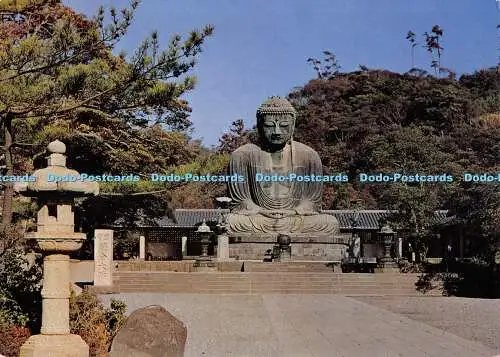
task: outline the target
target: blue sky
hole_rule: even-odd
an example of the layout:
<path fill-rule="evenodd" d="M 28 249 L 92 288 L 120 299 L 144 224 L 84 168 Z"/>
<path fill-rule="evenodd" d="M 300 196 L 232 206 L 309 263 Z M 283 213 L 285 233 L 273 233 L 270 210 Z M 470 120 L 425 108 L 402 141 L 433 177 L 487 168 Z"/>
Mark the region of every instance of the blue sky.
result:
<path fill-rule="evenodd" d="M 416 32 L 419 43 L 423 42 L 423 34 L 437 24 L 444 29 L 442 65 L 460 73 L 469 73 L 479 69 L 493 66 L 497 63 L 499 42 L 496 24 L 500 22 L 495 0 L 234 0 L 144 0 L 138 9 L 129 33 L 118 47 L 130 54 L 152 30 L 158 30 L 161 44 L 165 46 L 173 33 L 186 34 L 191 30 L 212 23 L 215 27 L 215 33 L 207 42 L 194 73 L 199 79 L 195 90 L 186 96 L 193 109 L 191 118 L 195 127 L 194 137 L 203 139 L 205 145 L 216 145 L 222 133 L 228 130 L 232 121 L 241 118 L 250 127 L 254 124 L 256 108 L 270 95 L 286 95 L 295 87 L 303 85 L 316 74 L 306 60 L 310 57 L 321 57 L 322 51 L 328 49 L 336 54 L 343 71 L 353 71 L 360 64 L 373 68 L 382 68 L 403 73 L 410 68 L 410 54 L 406 34 L 410 30 Z M 77 11 L 90 15 L 94 15 L 100 4 L 120 8 L 129 5 L 127 0 L 66 0 L 65 3 Z M 415 66 L 429 70 L 430 59 L 424 48 L 416 47 Z"/>

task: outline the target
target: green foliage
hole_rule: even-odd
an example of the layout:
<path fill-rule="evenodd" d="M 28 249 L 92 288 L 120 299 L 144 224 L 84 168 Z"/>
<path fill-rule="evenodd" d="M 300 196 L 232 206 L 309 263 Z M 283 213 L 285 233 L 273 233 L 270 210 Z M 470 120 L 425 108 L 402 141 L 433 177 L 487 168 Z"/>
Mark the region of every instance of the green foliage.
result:
<path fill-rule="evenodd" d="M 126 305 L 121 301 L 113 299 L 110 308 L 105 308 L 96 295 L 84 290 L 80 295 L 76 296 L 73 292 L 70 298 L 70 327 L 71 333 L 80 335 L 89 346 L 91 356 L 101 356 L 106 355 L 111 345 L 112 340 L 125 321 Z"/>
<path fill-rule="evenodd" d="M 12 173 L 21 166 L 15 161 L 41 152 L 48 142 L 56 138 L 67 142 L 72 166 L 83 173 L 109 173 L 161 171 L 176 162 L 185 163 L 192 158 L 196 147 L 191 146 L 186 132 L 192 125 L 188 118 L 191 109 L 182 96 L 195 87 L 195 77 L 190 74 L 205 41 L 213 32 L 212 25 L 190 32 L 184 40 L 180 35 L 174 35 L 167 49 L 160 48 L 158 34 L 154 33 L 143 41 L 132 56 L 113 56 L 113 51 L 130 26 L 139 1 L 133 1 L 130 7 L 119 12 L 113 8 L 108 22 L 102 8 L 94 19 L 89 19 L 72 11 L 56 0 L 38 6 L 25 8 L 21 22 L 6 18 L 0 27 L 0 118 L 6 123 L 4 137 L 14 137 L 13 143 L 6 140 L 4 150 L 9 159 L 7 171 Z M 10 223 L 11 210 L 10 205 L 12 185 L 8 184 L 4 202 L 3 225 Z M 24 156 L 14 156 L 14 147 L 22 147 Z"/>
<path fill-rule="evenodd" d="M 1 11 L 22 12 L 29 6 L 31 5 L 40 4 L 44 2 L 47 2 L 47 0 L 4 0 L 0 5 L 0 9 Z"/>
<path fill-rule="evenodd" d="M 491 263 L 495 261 L 495 256 L 499 250 L 500 246 L 500 191 L 497 184 L 480 184 L 462 183 L 454 193 L 450 200 L 452 207 L 452 212 L 457 215 L 458 221 L 466 235 L 473 238 L 475 243 L 473 247 L 475 255 L 486 261 Z"/>
<path fill-rule="evenodd" d="M 328 173 L 344 172 L 356 178 L 360 173 L 398 172 L 404 174 L 424 174 L 435 175 L 445 173 L 459 177 L 464 172 L 498 172 L 500 132 L 493 109 L 497 106 L 499 75 L 497 67 L 463 76 L 458 80 L 400 74 L 387 71 L 367 70 L 338 74 L 328 80 L 313 80 L 289 94 L 289 98 L 298 111 L 296 138 L 317 150 Z M 391 209 L 400 211 L 392 220 L 400 228 L 413 232 L 417 248 L 424 250 L 432 236 L 433 212 L 438 209 L 448 209 L 452 214 L 458 212 L 464 224 L 470 228 L 469 236 L 482 237 L 474 240 L 478 252 L 491 252 L 494 244 L 498 244 L 498 206 L 496 184 L 485 185 L 488 189 L 480 189 L 480 185 L 464 186 L 458 182 L 446 184 L 415 184 L 410 183 L 384 184 L 364 184 L 354 182 L 342 187 L 326 187 L 323 200 L 327 209 L 349 208 L 351 200 L 362 199 L 365 208 Z"/>
<path fill-rule="evenodd" d="M 313 66 L 313 68 L 317 74 L 317 79 L 331 79 L 339 73 L 341 67 L 339 64 L 335 54 L 328 50 L 324 50 L 322 54 L 323 54 L 324 58 L 323 60 L 319 60 L 315 58 L 308 58 L 307 62 Z"/>
<path fill-rule="evenodd" d="M 41 304 L 40 293 L 42 272 L 41 269 L 41 262 L 32 254 L 31 261 L 27 259 L 23 249 L 17 247 L 6 249 L 0 257 L 0 324 L 25 327 L 29 324 L 31 328 L 36 328 L 40 321 L 41 313 Z"/>
<path fill-rule="evenodd" d="M 139 256 L 139 235 L 132 231 L 127 231 L 120 234 L 120 236 L 113 240 L 113 253 L 116 260 L 122 259 L 126 254 L 130 258 Z"/>
<path fill-rule="evenodd" d="M 107 330 L 109 331 L 111 341 L 115 337 L 120 328 L 125 324 L 126 318 L 127 305 L 123 301 L 115 299 L 111 299 L 110 308 L 107 312 L 106 318 L 107 320 Z"/>
<path fill-rule="evenodd" d="M 217 148 L 217 153 L 225 153 L 230 154 L 239 147 L 251 141 L 252 137 L 251 138 L 252 132 L 244 127 L 244 120 L 240 119 L 233 122 L 230 129 L 228 133 L 223 134 L 219 140 L 219 144 Z"/>

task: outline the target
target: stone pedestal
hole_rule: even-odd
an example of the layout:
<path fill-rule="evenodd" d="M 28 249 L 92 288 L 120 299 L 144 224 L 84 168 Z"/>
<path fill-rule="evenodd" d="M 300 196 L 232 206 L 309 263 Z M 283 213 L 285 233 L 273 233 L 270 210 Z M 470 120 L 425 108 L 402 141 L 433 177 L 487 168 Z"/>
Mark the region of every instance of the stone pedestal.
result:
<path fill-rule="evenodd" d="M 217 265 L 213 262 L 202 262 L 198 264 L 195 264 L 193 267 L 193 271 L 196 272 L 217 272 Z"/>
<path fill-rule="evenodd" d="M 386 267 L 378 266 L 380 267 L 376 267 L 374 270 L 375 273 L 400 273 L 400 269 L 399 268 L 394 266 L 390 267 Z"/>
<path fill-rule="evenodd" d="M 342 260 L 342 252 L 348 246 L 350 239 L 350 234 L 339 234 L 335 236 L 307 236 L 290 234 L 292 247 L 291 258 L 292 261 L 322 261 L 329 262 Z M 236 236 L 230 236 L 230 257 L 234 258 L 238 257 L 241 260 L 262 260 L 265 256 L 268 249 L 272 250 L 275 244 L 277 239 L 275 235 L 255 235 L 251 236 L 245 235 L 240 235 Z"/>
<path fill-rule="evenodd" d="M 69 255 L 53 254 L 44 258 L 43 273 L 43 287 L 41 292 L 42 298 L 42 321 L 41 334 L 48 335 L 56 335 L 69 334 L 69 308 L 70 286 L 70 268 Z"/>
<path fill-rule="evenodd" d="M 145 236 L 140 236 L 139 239 L 139 259 L 141 260 L 145 260 L 146 252 L 146 241 Z"/>
<path fill-rule="evenodd" d="M 399 268 L 397 263 L 391 258 L 387 258 L 383 257 L 385 258 L 381 258 L 376 271 L 381 272 L 389 272 L 398 271 L 399 273 Z"/>
<path fill-rule="evenodd" d="M 69 322 L 70 273 L 70 263 L 69 256 L 61 254 L 53 254 L 44 258 L 44 262 L 42 298 L 42 321 L 41 334 L 32 336 L 24 343 L 20 350 L 20 356 L 25 357 L 89 357 L 89 348 L 79 335 L 70 335 Z"/>
<path fill-rule="evenodd" d="M 112 286 L 113 282 L 112 278 L 113 260 L 113 230 L 95 229 L 94 256 L 94 286 Z"/>
<path fill-rule="evenodd" d="M 214 261 L 209 258 L 211 257 L 205 256 L 201 256 L 194 262 L 193 267 L 192 267 L 194 272 L 216 272 L 217 270 L 217 263 Z"/>
<path fill-rule="evenodd" d="M 218 236 L 217 257 L 218 261 L 228 261 L 229 259 L 229 238 L 227 235 L 223 234 Z"/>
<path fill-rule="evenodd" d="M 292 260 L 292 248 L 293 247 L 289 246 L 285 248 L 281 248 L 280 261 L 283 262 L 287 262 Z"/>
<path fill-rule="evenodd" d="M 87 345 L 79 335 L 68 334 L 64 335 L 42 335 L 33 335 L 24 343 L 20 350 L 20 357 L 89 357 L 89 348 Z"/>

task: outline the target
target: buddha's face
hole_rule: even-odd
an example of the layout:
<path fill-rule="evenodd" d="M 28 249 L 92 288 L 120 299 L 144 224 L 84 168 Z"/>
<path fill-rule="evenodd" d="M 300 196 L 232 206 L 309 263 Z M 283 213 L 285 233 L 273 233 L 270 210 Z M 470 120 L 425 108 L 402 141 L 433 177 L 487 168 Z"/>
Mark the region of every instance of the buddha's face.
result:
<path fill-rule="evenodd" d="M 293 133 L 294 128 L 293 123 L 293 117 L 290 115 L 266 115 L 262 120 L 262 127 L 261 125 L 262 134 L 268 143 L 274 146 L 280 146 L 286 144 L 290 140 Z"/>

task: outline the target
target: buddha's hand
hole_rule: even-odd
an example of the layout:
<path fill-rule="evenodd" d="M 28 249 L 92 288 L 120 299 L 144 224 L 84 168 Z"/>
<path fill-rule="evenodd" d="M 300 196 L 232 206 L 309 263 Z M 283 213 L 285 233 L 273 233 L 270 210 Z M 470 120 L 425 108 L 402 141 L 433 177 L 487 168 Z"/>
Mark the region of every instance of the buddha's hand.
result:
<path fill-rule="evenodd" d="M 299 204 L 295 209 L 296 214 L 305 216 L 318 215 L 319 213 L 315 211 L 315 208 L 312 202 L 306 201 L 304 201 Z"/>
<path fill-rule="evenodd" d="M 263 210 L 259 212 L 259 213 L 264 216 L 269 218 L 278 219 L 287 217 L 296 216 L 297 214 L 295 210 Z"/>
<path fill-rule="evenodd" d="M 239 214 L 246 215 L 250 216 L 259 214 L 261 210 L 261 208 L 251 201 L 245 201 L 241 203 L 241 208 L 238 212 Z"/>

